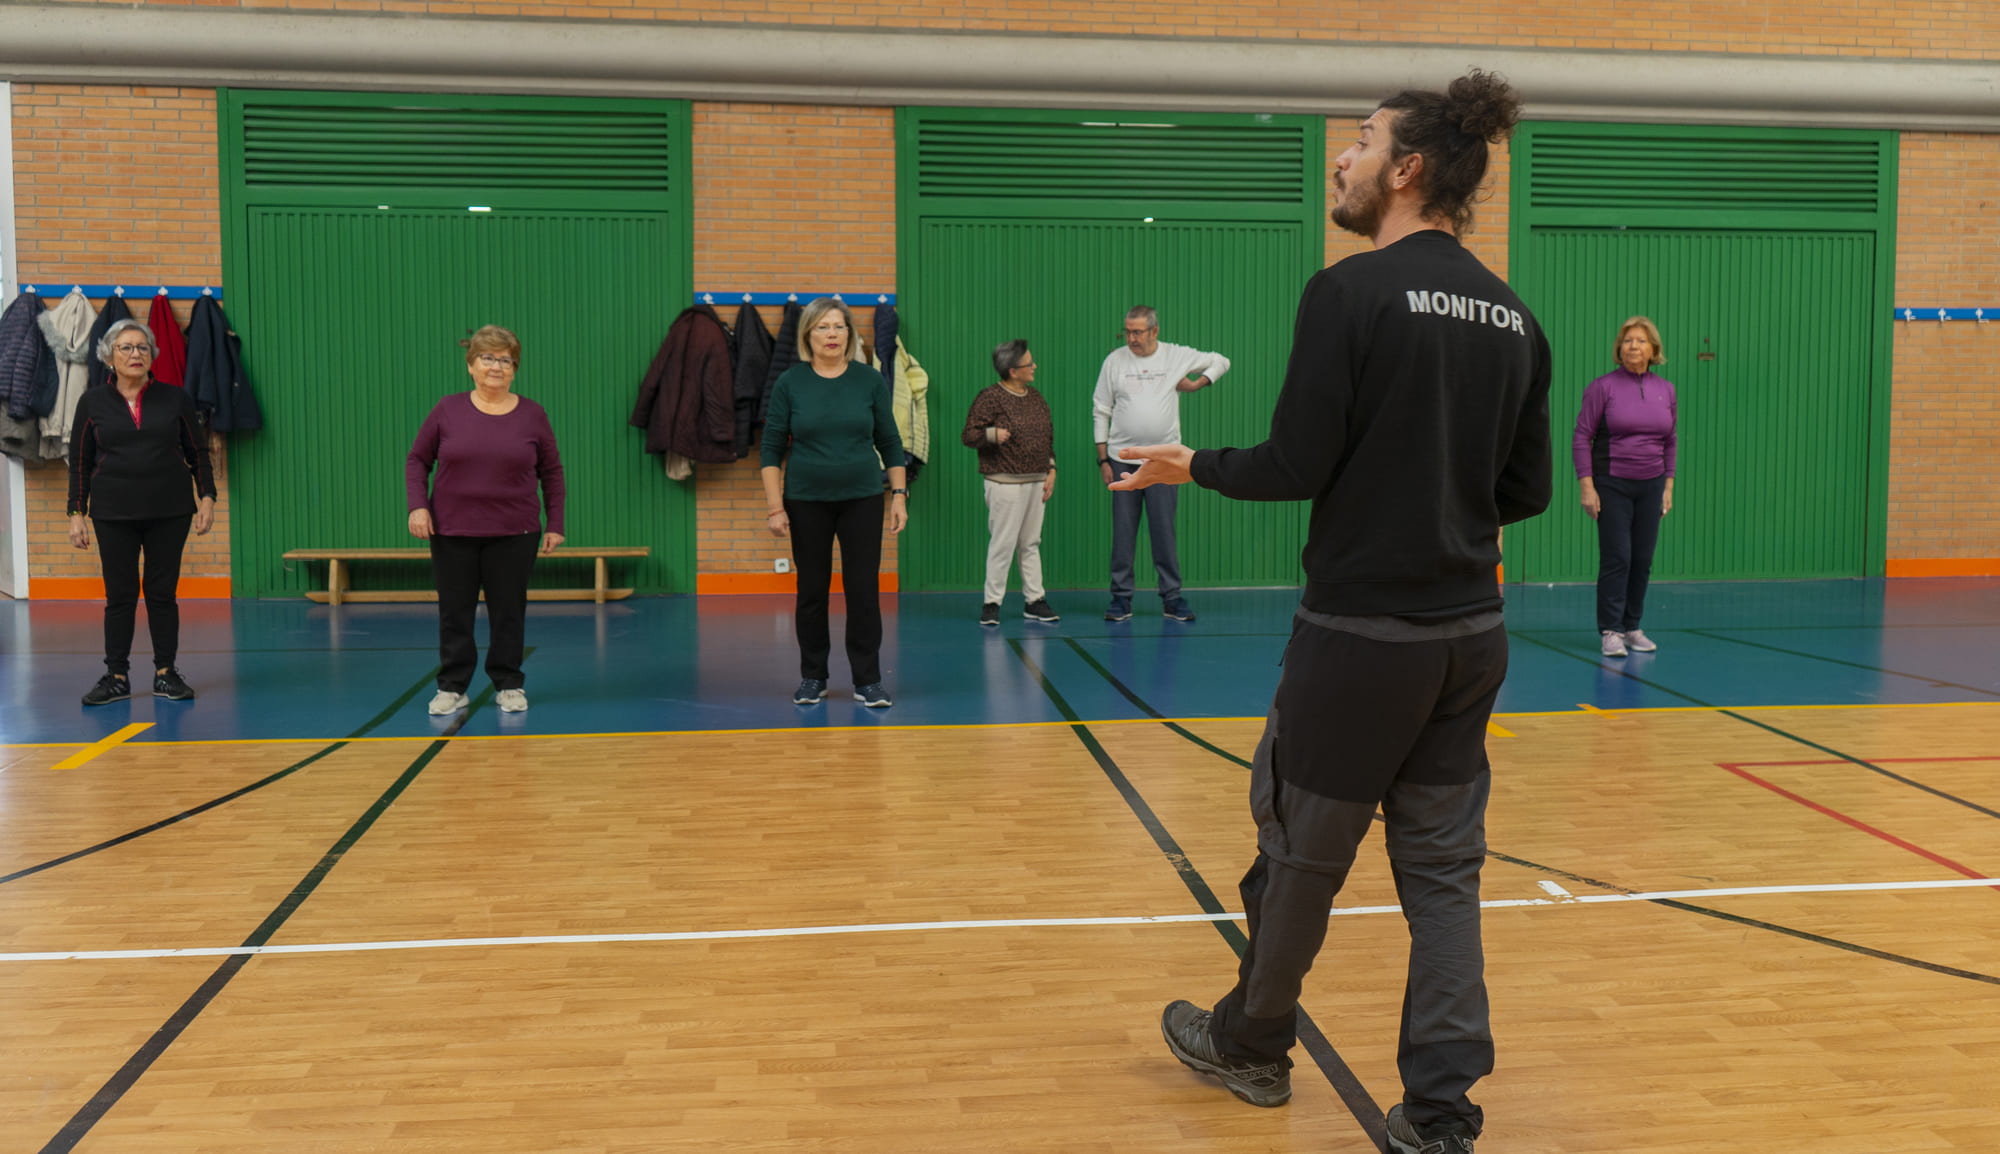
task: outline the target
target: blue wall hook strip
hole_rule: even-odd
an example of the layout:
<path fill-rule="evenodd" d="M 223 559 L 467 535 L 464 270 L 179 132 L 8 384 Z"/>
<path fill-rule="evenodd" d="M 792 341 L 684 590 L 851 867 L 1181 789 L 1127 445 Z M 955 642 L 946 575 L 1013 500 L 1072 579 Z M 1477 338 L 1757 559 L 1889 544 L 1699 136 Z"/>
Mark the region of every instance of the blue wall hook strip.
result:
<path fill-rule="evenodd" d="M 745 304 L 780 306 L 795 300 L 802 305 L 822 296 L 836 296 L 853 307 L 870 307 L 880 304 L 895 305 L 896 293 L 866 292 L 740 292 L 705 291 L 694 293 L 694 303 L 718 306 Z"/>
<path fill-rule="evenodd" d="M 57 299 L 69 293 L 72 288 L 81 288 L 85 296 L 94 300 L 105 299 L 118 295 L 121 288 L 126 301 L 148 300 L 157 295 L 163 286 L 156 283 L 100 284 L 78 284 L 74 282 L 39 281 L 21 283 L 21 291 L 33 291 L 45 299 Z M 221 286 L 181 285 L 164 286 L 169 300 L 195 300 L 206 294 L 220 301 L 224 295 Z"/>
<path fill-rule="evenodd" d="M 1897 306 L 1894 310 L 1894 319 L 1901 321 L 2000 321 L 2000 306 L 1970 307 L 1943 307 Z"/>

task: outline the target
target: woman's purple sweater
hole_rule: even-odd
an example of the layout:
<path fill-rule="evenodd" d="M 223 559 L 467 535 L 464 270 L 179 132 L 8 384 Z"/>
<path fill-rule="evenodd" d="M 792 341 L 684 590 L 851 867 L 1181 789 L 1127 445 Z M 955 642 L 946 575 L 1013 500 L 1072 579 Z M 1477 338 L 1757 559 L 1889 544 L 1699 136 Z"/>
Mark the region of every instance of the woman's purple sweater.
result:
<path fill-rule="evenodd" d="M 511 412 L 497 416 L 479 411 L 467 393 L 455 393 L 440 400 L 421 426 L 405 464 L 409 510 L 430 509 L 436 533 L 450 536 L 491 537 L 543 532 L 542 513 L 546 508 L 548 533 L 564 534 L 564 474 L 552 428 L 543 407 L 523 396 Z"/>
<path fill-rule="evenodd" d="M 1602 422 L 1609 441 L 1608 471 L 1611 477 L 1628 480 L 1645 480 L 1674 475 L 1677 443 L 1677 397 L 1672 383 L 1652 372 L 1635 374 L 1621 367 L 1594 380 L 1585 390 L 1573 438 L 1573 459 L 1579 479 L 1594 476 L 1593 443 Z"/>

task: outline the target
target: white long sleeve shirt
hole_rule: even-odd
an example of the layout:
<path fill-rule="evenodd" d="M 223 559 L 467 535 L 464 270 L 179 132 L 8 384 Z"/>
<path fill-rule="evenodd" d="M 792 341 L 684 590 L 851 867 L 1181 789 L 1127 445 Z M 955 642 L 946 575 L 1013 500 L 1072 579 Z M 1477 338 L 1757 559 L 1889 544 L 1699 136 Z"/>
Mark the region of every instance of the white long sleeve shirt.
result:
<path fill-rule="evenodd" d="M 1151 356 L 1140 358 L 1127 347 L 1117 348 L 1105 358 L 1093 395 L 1095 443 L 1106 443 L 1108 455 L 1123 462 L 1122 452 L 1129 447 L 1180 443 L 1178 384 L 1192 374 L 1208 377 L 1211 383 L 1218 381 L 1231 367 L 1225 355 L 1162 341 Z"/>

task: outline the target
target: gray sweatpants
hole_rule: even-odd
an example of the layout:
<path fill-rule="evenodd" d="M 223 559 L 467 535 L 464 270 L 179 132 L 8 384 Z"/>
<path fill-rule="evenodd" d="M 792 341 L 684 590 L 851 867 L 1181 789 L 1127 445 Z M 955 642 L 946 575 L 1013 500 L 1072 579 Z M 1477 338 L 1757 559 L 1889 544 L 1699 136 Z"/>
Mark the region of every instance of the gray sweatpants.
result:
<path fill-rule="evenodd" d="M 1250 935 L 1236 986 L 1216 1007 L 1211 1031 L 1221 1053 L 1241 1061 L 1283 1061 L 1296 1039 L 1296 1011 L 1302 984 L 1327 936 L 1330 909 L 1380 804 L 1386 824 L 1386 846 L 1411 940 L 1398 1053 L 1407 1115 L 1421 1129 L 1454 1122 L 1478 1132 L 1484 1119 L 1466 1092 L 1492 1068 L 1494 1052 L 1483 973 L 1479 897 L 1490 776 L 1484 750 L 1485 727 L 1507 663 L 1504 628 L 1443 640 L 1389 643 L 1300 622 L 1287 653 L 1286 669 L 1253 762 L 1251 800 L 1258 827 L 1259 855 L 1240 884 Z"/>

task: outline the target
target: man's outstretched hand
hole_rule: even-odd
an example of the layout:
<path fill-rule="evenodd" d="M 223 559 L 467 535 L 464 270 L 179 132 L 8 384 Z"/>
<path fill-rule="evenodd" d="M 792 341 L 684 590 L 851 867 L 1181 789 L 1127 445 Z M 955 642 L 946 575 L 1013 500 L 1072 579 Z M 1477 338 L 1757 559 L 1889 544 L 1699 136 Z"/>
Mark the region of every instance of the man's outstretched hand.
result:
<path fill-rule="evenodd" d="M 1186 446 L 1176 444 L 1170 445 L 1128 448 L 1119 455 L 1124 460 L 1142 462 L 1137 470 L 1121 479 L 1113 481 L 1108 487 L 1114 490 L 1138 490 L 1157 484 L 1185 484 L 1191 481 L 1191 464 L 1194 451 Z"/>

